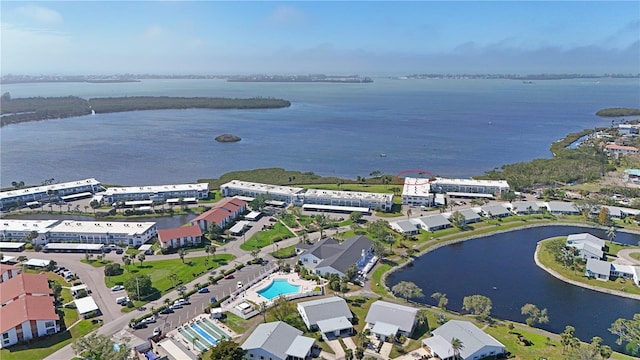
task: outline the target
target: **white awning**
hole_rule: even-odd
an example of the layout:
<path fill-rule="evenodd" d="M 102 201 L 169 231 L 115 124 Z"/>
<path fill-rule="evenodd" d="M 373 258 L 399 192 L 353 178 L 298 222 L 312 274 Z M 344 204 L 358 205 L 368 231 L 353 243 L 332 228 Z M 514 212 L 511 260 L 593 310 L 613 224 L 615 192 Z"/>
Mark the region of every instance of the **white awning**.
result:
<path fill-rule="evenodd" d="M 42 267 L 46 267 L 50 262 L 50 260 L 36 259 L 30 259 L 25 263 L 23 263 L 27 266 Z"/>
<path fill-rule="evenodd" d="M 82 315 L 99 309 L 93 298 L 91 296 L 78 299 L 74 300 L 76 306 L 79 314 Z"/>

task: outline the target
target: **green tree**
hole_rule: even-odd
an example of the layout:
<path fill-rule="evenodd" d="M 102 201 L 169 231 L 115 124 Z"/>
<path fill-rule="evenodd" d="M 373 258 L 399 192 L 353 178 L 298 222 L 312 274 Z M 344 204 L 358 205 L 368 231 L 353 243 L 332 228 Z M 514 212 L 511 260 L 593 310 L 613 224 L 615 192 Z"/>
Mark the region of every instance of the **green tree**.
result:
<path fill-rule="evenodd" d="M 416 317 L 417 325 L 420 327 L 426 325 L 428 325 L 428 311 L 425 309 L 421 309 L 417 311 Z"/>
<path fill-rule="evenodd" d="M 138 261 L 140 262 L 140 266 L 142 266 L 143 262 L 145 261 L 146 257 L 144 253 L 139 253 L 137 256 Z"/>
<path fill-rule="evenodd" d="M 53 271 L 55 268 L 57 264 L 57 262 L 53 260 L 50 260 L 48 264 L 46 265 L 45 269 L 48 271 Z M 0 260 L 2 256 L 0 254 Z"/>
<path fill-rule="evenodd" d="M 567 349 L 574 349 L 579 347 L 580 343 L 579 339 L 575 335 L 575 329 L 573 326 L 567 325 L 564 331 L 560 334 L 561 338 L 561 343 L 563 346 L 563 353 L 565 353 Z"/>
<path fill-rule="evenodd" d="M 373 250 L 374 254 L 380 258 L 384 258 L 386 254 L 386 248 L 380 242 L 374 241 L 373 244 Z"/>
<path fill-rule="evenodd" d="M 382 173 L 378 170 L 375 170 L 370 173 L 371 178 L 372 177 L 375 178 L 380 177 Z"/>
<path fill-rule="evenodd" d="M 368 224 L 367 230 L 371 236 L 375 239 L 379 240 L 384 241 L 387 234 L 389 234 L 388 223 L 386 220 L 379 219 Z"/>
<path fill-rule="evenodd" d="M 260 253 L 260 250 L 258 249 L 254 249 L 250 251 L 250 253 L 254 261 L 256 261 Z"/>
<path fill-rule="evenodd" d="M 451 215 L 449 219 L 453 226 L 457 228 L 462 229 L 466 224 L 466 219 L 464 215 L 460 212 L 456 211 L 451 214 Z"/>
<path fill-rule="evenodd" d="M 72 343 L 72 348 L 76 355 L 85 358 L 96 360 L 106 360 L 127 359 L 130 349 L 127 345 L 126 341 L 119 345 L 118 351 L 115 350 L 113 341 L 108 336 L 92 333 L 90 334 L 79 338 Z"/>
<path fill-rule="evenodd" d="M 445 309 L 447 304 L 448 304 L 448 300 L 446 294 L 444 293 L 436 292 L 431 295 L 431 297 L 434 299 L 438 301 L 438 307 L 444 309 Z"/>
<path fill-rule="evenodd" d="M 272 307 L 271 312 L 276 320 L 281 321 L 285 321 L 290 314 L 296 313 L 296 310 L 293 304 L 289 301 L 283 296 L 279 296 L 274 302 Z"/>
<path fill-rule="evenodd" d="M 211 247 L 211 245 L 205 245 L 204 248 L 204 250 L 207 256 L 207 259 L 209 259 Z"/>
<path fill-rule="evenodd" d="M 362 217 L 363 216 L 361 212 L 357 211 L 355 211 L 350 213 L 350 219 L 351 219 L 353 223 L 358 223 L 361 221 Z"/>
<path fill-rule="evenodd" d="M 612 349 L 608 346 L 602 343 L 603 339 L 600 337 L 596 336 L 592 338 L 591 342 L 588 347 L 589 353 L 598 359 L 602 358 L 603 359 L 609 359 L 612 353 Z"/>
<path fill-rule="evenodd" d="M 263 210 L 266 205 L 266 201 L 270 199 L 269 198 L 268 196 L 264 194 L 258 194 L 249 204 L 250 208 L 254 210 L 261 211 Z"/>
<path fill-rule="evenodd" d="M 549 319 L 548 320 L 547 308 L 540 310 L 537 306 L 533 304 L 528 303 L 521 307 L 521 315 L 527 315 L 526 322 L 528 326 L 534 326 L 536 323 L 541 324 L 548 323 Z"/>
<path fill-rule="evenodd" d="M 130 265 L 132 261 L 129 255 L 123 255 L 122 258 L 122 260 L 124 264 L 127 268 L 128 272 L 129 270 L 129 265 Z"/>
<path fill-rule="evenodd" d="M 225 340 L 218 343 L 215 347 L 211 348 L 210 353 L 210 360 L 234 360 L 243 359 L 247 351 L 241 348 L 238 343 L 231 340 Z"/>
<path fill-rule="evenodd" d="M 357 274 L 357 268 L 355 264 L 351 264 L 346 270 L 345 277 L 349 280 L 353 279 Z"/>
<path fill-rule="evenodd" d="M 151 278 L 147 275 L 140 275 L 130 278 L 124 282 L 124 286 L 128 294 L 132 294 L 136 300 L 141 300 L 154 293 L 157 291 L 152 285 Z"/>
<path fill-rule="evenodd" d="M 459 339 L 454 337 L 455 338 L 452 338 L 450 343 L 452 348 L 454 352 L 454 358 L 457 359 L 460 357 L 460 353 L 464 348 L 463 342 Z"/>
<path fill-rule="evenodd" d="M 104 269 L 104 272 L 105 276 L 116 276 L 122 274 L 122 270 L 120 264 L 116 263 L 110 263 L 112 264 L 107 264 Z"/>
<path fill-rule="evenodd" d="M 491 299 L 485 296 L 481 295 L 472 295 L 463 298 L 463 310 L 472 312 L 472 314 L 480 316 L 484 318 L 489 318 L 492 307 L 492 303 Z"/>
<path fill-rule="evenodd" d="M 608 208 L 604 207 L 602 207 L 598 215 L 598 223 L 602 225 L 608 225 L 611 223 L 610 214 Z"/>
<path fill-rule="evenodd" d="M 612 323 L 609 331 L 613 334 L 618 336 L 615 342 L 619 345 L 626 343 L 625 347 L 628 352 L 636 356 L 640 351 L 640 313 L 635 313 L 632 319 L 619 318 Z"/>
<path fill-rule="evenodd" d="M 353 350 L 351 349 L 346 349 L 345 352 L 345 360 L 353 360 L 354 358 Z"/>
<path fill-rule="evenodd" d="M 615 240 L 616 236 L 616 229 L 614 226 L 610 226 L 607 230 L 606 235 L 609 240 L 609 241 L 613 242 Z"/>
<path fill-rule="evenodd" d="M 186 255 L 186 250 L 182 248 L 181 247 L 178 251 L 178 255 L 180 258 L 183 264 L 185 263 L 184 259 Z"/>
<path fill-rule="evenodd" d="M 355 351 L 355 358 L 358 360 L 362 360 L 364 357 L 364 349 L 362 346 L 358 346 Z"/>
<path fill-rule="evenodd" d="M 515 192 L 511 191 L 507 191 L 509 192 L 502 193 L 501 196 L 502 200 L 507 201 L 510 203 L 511 203 L 515 200 L 517 196 L 516 196 Z"/>
<path fill-rule="evenodd" d="M 424 295 L 421 288 L 412 282 L 402 281 L 397 284 L 391 289 L 394 294 L 404 298 L 407 302 L 409 298 L 420 298 L 424 297 Z"/>

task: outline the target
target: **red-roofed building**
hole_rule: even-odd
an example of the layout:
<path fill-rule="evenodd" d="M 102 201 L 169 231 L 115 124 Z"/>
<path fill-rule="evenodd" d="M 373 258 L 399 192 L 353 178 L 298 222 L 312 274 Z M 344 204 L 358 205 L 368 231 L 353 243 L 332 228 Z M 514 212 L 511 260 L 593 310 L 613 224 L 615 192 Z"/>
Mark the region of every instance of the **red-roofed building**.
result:
<path fill-rule="evenodd" d="M 18 267 L 12 265 L 0 264 L 0 283 L 4 282 L 16 276 L 20 273 L 21 269 L 22 268 Z"/>
<path fill-rule="evenodd" d="M 609 144 L 605 146 L 605 151 L 610 154 L 621 155 L 634 154 L 638 153 L 638 148 L 631 146 L 625 146 L 614 144 Z"/>
<path fill-rule="evenodd" d="M 0 308 L 0 348 L 5 348 L 19 342 L 30 340 L 34 338 L 54 334 L 60 331 L 59 320 L 59 316 L 56 314 L 53 297 L 35 296 L 27 295 L 9 303 Z M 2 285 L 2 289 L 4 289 L 4 283 Z"/>
<path fill-rule="evenodd" d="M 223 199 L 211 209 L 201 214 L 189 222 L 193 225 L 199 226 L 202 231 L 207 231 L 210 225 L 214 223 L 222 228 L 234 220 L 240 215 L 246 211 L 247 206 L 247 202 L 236 198 Z"/>
<path fill-rule="evenodd" d="M 53 291 L 50 289 L 47 276 L 43 274 L 35 274 L 21 273 L 4 282 L 0 283 L 0 305 L 4 307 L 6 305 L 10 303 L 26 296 L 43 297 L 51 297 L 53 300 Z"/>
<path fill-rule="evenodd" d="M 167 229 L 158 230 L 158 238 L 162 248 L 176 248 L 184 246 L 190 246 L 201 243 L 202 232 L 199 226 L 185 226 Z"/>

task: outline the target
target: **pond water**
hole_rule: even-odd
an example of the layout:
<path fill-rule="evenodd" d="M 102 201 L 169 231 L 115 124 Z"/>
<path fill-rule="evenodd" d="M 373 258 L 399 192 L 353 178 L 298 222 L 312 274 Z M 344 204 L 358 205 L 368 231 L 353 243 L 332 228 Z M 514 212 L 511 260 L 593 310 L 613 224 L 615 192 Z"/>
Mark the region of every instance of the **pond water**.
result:
<path fill-rule="evenodd" d="M 594 336 L 599 336 L 614 349 L 622 350 L 615 342 L 616 337 L 609 333 L 610 324 L 618 318 L 632 318 L 633 314 L 640 312 L 640 301 L 606 294 L 571 285 L 557 279 L 538 267 L 533 258 L 537 242 L 546 238 L 584 232 L 588 232 L 601 238 L 607 238 L 603 230 L 572 226 L 548 226 L 513 231 L 489 236 L 441 248 L 418 258 L 413 265 L 390 275 L 386 284 L 391 287 L 401 281 L 412 281 L 423 290 L 424 298 L 413 300 L 427 304 L 438 305 L 430 296 L 434 292 L 446 293 L 449 300 L 448 309 L 461 312 L 463 297 L 478 294 L 489 297 L 493 302 L 492 317 L 524 322 L 525 318 L 519 311 L 525 303 L 533 303 L 539 307 L 548 309 L 550 323 L 538 326 L 555 333 L 561 333 L 567 324 L 576 327 L 576 336 L 587 342 Z M 615 241 L 637 245 L 640 235 L 618 232 Z"/>

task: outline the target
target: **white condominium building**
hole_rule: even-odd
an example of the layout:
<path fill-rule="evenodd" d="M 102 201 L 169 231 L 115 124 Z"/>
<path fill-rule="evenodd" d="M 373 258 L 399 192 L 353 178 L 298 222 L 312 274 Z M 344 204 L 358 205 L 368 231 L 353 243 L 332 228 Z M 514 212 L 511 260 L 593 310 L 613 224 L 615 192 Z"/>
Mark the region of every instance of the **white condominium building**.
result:
<path fill-rule="evenodd" d="M 103 197 L 103 201 L 109 204 L 121 200 L 152 200 L 158 202 L 162 202 L 172 198 L 189 198 L 204 199 L 208 198 L 209 190 L 209 183 L 197 183 L 195 184 L 154 185 L 146 186 L 118 187 L 111 187 L 101 194 Z"/>
<path fill-rule="evenodd" d="M 90 193 L 95 193 L 102 190 L 100 182 L 95 179 L 91 178 L 82 180 L 34 187 L 23 188 L 0 192 L 0 210 L 21 203 L 23 205 L 29 202 L 56 200 L 63 196 L 71 195 L 85 192 Z"/>
<path fill-rule="evenodd" d="M 33 231 L 38 232 L 33 242 L 37 244 L 45 244 L 51 242 L 64 242 L 98 244 L 119 244 L 133 246 L 140 246 L 157 235 L 156 222 L 127 222 L 60 220 L 24 220 L 2 219 L 0 223 L 0 231 L 3 241 L 16 240 L 25 240 Z"/>
<path fill-rule="evenodd" d="M 269 199 L 284 201 L 289 203 L 293 202 L 298 194 L 304 191 L 304 188 L 274 185 L 242 181 L 237 180 L 233 180 L 220 186 L 220 189 L 223 196 L 228 197 L 239 195 L 243 196 L 254 197 L 261 195 L 268 195 Z"/>
<path fill-rule="evenodd" d="M 385 211 L 391 210 L 393 203 L 393 194 L 362 192 L 343 191 L 316 189 L 308 189 L 303 195 L 305 204 L 317 204 L 337 206 L 360 207 L 367 207 L 371 209 L 379 209 Z"/>
<path fill-rule="evenodd" d="M 405 178 L 402 196 L 402 201 L 403 205 L 424 206 L 432 206 L 434 198 L 434 195 L 430 192 L 431 188 L 428 179 L 420 178 L 412 178 L 408 177 Z"/>
<path fill-rule="evenodd" d="M 435 193 L 454 192 L 477 193 L 497 194 L 498 193 L 508 192 L 510 187 L 506 180 L 484 180 L 462 179 L 437 178 L 430 183 L 431 190 Z"/>

